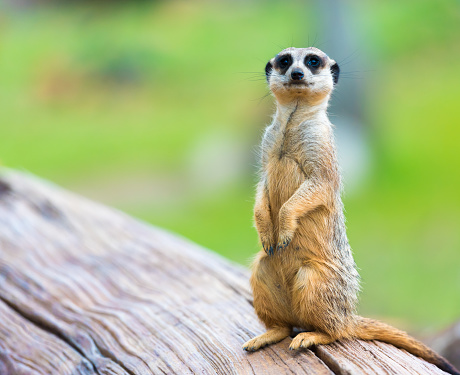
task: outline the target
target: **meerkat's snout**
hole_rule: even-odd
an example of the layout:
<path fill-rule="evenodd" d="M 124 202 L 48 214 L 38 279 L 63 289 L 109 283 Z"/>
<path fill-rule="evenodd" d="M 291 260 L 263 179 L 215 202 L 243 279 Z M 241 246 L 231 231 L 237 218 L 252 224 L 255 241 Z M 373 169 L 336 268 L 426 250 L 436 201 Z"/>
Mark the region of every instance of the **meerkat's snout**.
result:
<path fill-rule="evenodd" d="M 291 73 L 291 79 L 295 81 L 299 81 L 303 79 L 305 75 L 303 71 L 299 68 L 295 68 Z"/>

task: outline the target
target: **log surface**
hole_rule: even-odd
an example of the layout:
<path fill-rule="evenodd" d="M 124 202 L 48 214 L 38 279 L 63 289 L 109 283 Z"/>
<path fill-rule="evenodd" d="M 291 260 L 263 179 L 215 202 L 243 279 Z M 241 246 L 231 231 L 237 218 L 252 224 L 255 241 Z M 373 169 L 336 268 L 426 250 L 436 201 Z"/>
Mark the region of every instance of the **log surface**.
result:
<path fill-rule="evenodd" d="M 254 353 L 246 353 L 240 347 L 245 341 L 265 331 L 254 313 L 248 279 L 248 271 L 180 237 L 147 225 L 117 211 L 89 201 L 33 177 L 3 169 L 0 177 L 0 374 L 298 374 L 444 374 L 441 370 L 406 352 L 382 343 L 355 341 L 344 341 L 300 352 L 289 352 L 289 339 Z"/>

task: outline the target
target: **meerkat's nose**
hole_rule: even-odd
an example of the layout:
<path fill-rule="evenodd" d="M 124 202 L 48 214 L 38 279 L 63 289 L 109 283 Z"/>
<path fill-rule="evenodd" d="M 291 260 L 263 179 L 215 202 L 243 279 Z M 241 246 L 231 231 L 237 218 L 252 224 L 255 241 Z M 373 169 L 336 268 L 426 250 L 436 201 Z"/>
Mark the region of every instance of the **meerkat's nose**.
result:
<path fill-rule="evenodd" d="M 301 80 L 304 76 L 304 74 L 302 70 L 300 69 L 294 69 L 291 73 L 291 78 L 294 80 Z"/>

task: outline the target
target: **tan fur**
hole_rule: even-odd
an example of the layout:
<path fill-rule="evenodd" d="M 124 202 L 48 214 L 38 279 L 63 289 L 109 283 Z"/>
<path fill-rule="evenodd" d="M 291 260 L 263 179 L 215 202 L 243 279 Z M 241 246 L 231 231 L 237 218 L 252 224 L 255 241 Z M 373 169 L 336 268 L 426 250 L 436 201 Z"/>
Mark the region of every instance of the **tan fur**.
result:
<path fill-rule="evenodd" d="M 328 102 L 334 85 L 331 67 L 336 63 L 317 48 L 290 48 L 282 51 L 269 62 L 267 78 L 271 90 L 277 101 L 277 107 L 272 124 L 266 128 L 261 145 L 261 169 L 254 210 L 254 219 L 264 251 L 259 252 L 254 262 L 250 281 L 254 296 L 254 309 L 269 331 L 243 344 L 243 349 L 252 351 L 281 340 L 290 335 L 294 326 L 312 331 L 300 333 L 291 341 L 290 349 L 308 348 L 313 345 L 327 344 L 339 339 L 355 338 L 386 341 L 419 356 L 453 374 L 459 374 L 448 362 L 428 348 L 405 333 L 383 323 L 360 317 L 355 314 L 359 284 L 359 277 L 347 239 L 341 194 L 341 182 L 333 136 L 333 130 L 326 113 Z M 322 62 L 320 68 L 307 67 L 307 61 L 312 54 Z M 288 69 L 282 69 L 280 57 L 290 55 L 291 63 Z M 295 70 L 304 72 L 304 78 L 295 82 L 291 73 Z"/>

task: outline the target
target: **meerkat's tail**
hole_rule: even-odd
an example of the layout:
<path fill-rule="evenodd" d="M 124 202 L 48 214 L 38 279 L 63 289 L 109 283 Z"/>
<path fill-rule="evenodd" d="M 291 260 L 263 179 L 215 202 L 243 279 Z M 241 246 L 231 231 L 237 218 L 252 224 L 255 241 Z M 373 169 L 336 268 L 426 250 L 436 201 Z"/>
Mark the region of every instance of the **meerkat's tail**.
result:
<path fill-rule="evenodd" d="M 448 361 L 421 342 L 413 338 L 406 333 L 382 322 L 362 317 L 357 317 L 357 327 L 355 333 L 355 338 L 366 340 L 377 340 L 391 344 L 399 348 L 404 349 L 410 353 L 420 357 L 429 362 L 435 365 L 442 370 L 453 375 L 460 375 L 460 372 L 453 367 Z"/>

